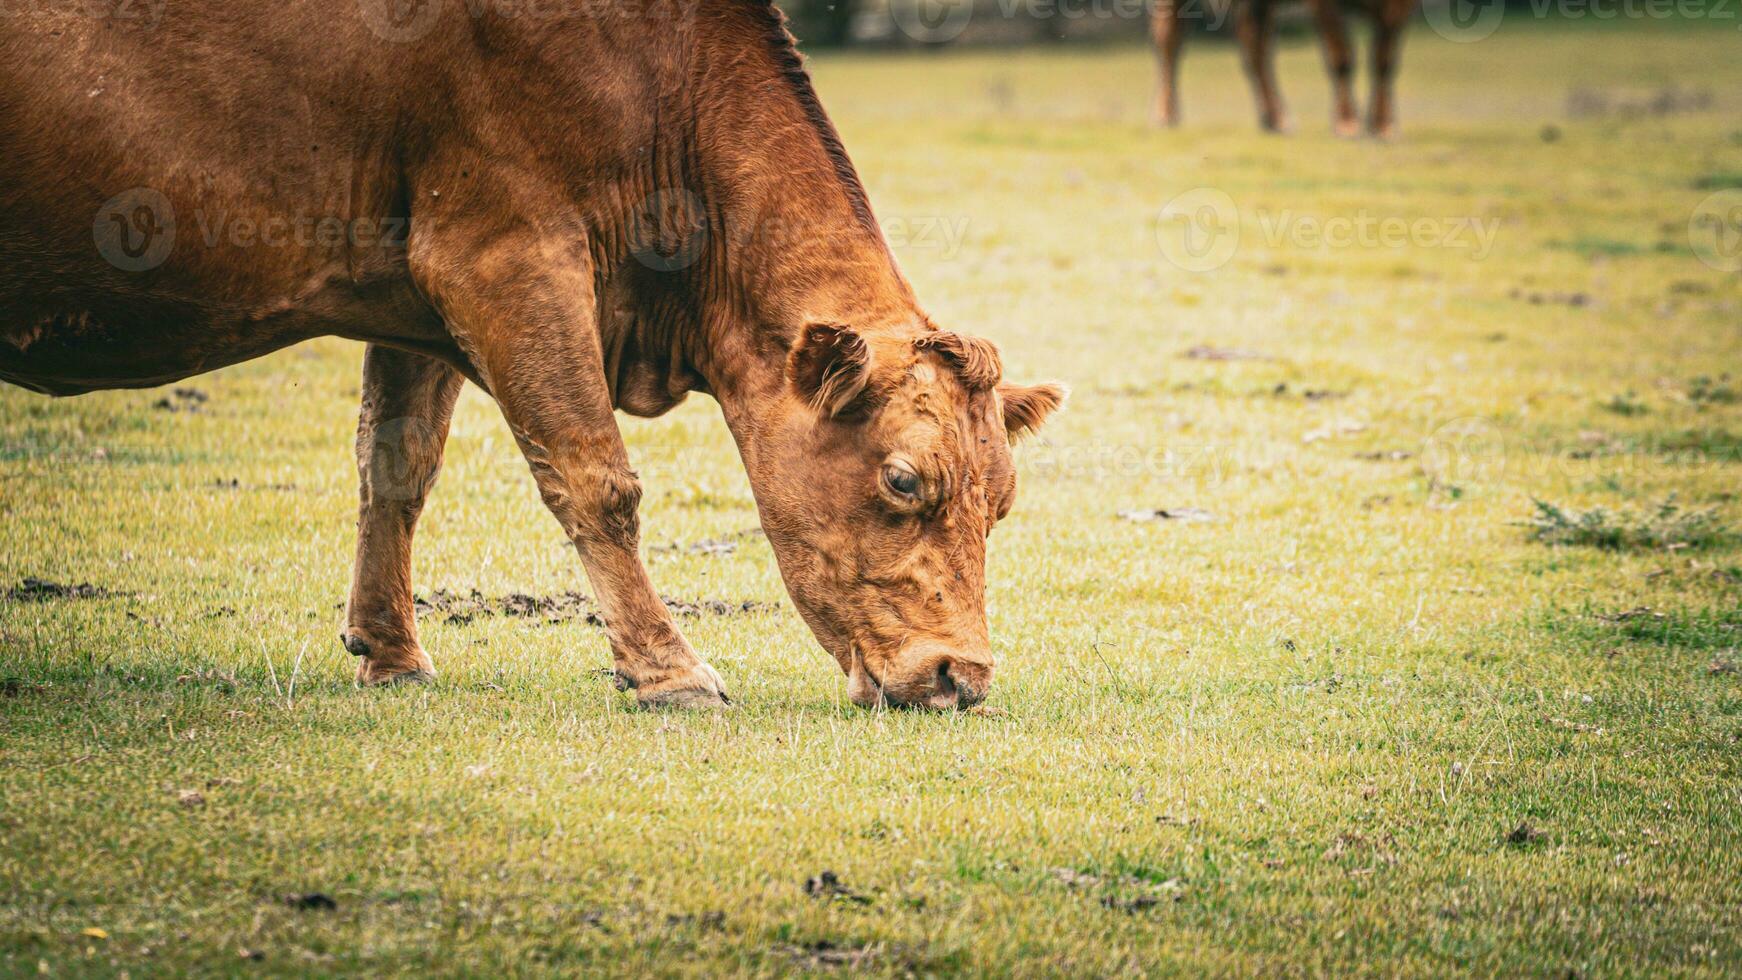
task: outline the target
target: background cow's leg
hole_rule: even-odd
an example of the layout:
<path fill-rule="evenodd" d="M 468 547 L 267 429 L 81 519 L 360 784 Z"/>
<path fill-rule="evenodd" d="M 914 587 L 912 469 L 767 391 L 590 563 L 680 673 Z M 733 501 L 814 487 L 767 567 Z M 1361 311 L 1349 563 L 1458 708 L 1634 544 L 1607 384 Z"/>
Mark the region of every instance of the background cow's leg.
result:
<path fill-rule="evenodd" d="M 437 300 L 455 337 L 499 405 L 533 473 L 543 499 L 577 549 L 601 609 L 620 687 L 634 687 L 642 705 L 715 706 L 726 703 L 724 685 L 716 671 L 695 654 L 652 584 L 639 555 L 638 508 L 641 492 L 616 423 L 597 333 L 592 270 L 573 242 L 578 234 L 556 243 L 534 237 L 453 235 L 454 248 L 412 246 L 427 292 Z"/>
<path fill-rule="evenodd" d="M 1260 126 L 1267 132 L 1281 132 L 1287 129 L 1285 111 L 1275 82 L 1271 50 L 1273 35 L 1273 10 L 1271 0 L 1246 0 L 1237 4 L 1236 31 L 1242 52 L 1243 63 L 1257 102 Z"/>
<path fill-rule="evenodd" d="M 1152 32 L 1157 54 L 1159 78 L 1156 106 L 1156 118 L 1163 125 L 1171 127 L 1179 123 L 1177 83 L 1177 72 L 1183 35 L 1180 0 L 1157 0 L 1151 19 Z"/>
<path fill-rule="evenodd" d="M 372 344 L 365 352 L 356 452 L 360 484 L 360 501 L 356 560 L 343 640 L 346 649 L 359 656 L 358 679 L 364 684 L 433 679 L 433 664 L 418 642 L 409 576 L 414 528 L 441 464 L 453 406 L 464 380 L 459 373 L 437 360 Z"/>
<path fill-rule="evenodd" d="M 1352 81 L 1354 57 L 1339 0 L 1312 0 L 1312 8 L 1321 41 L 1326 69 L 1330 77 L 1333 91 L 1333 129 L 1338 136 L 1353 136 L 1358 132 L 1359 126 Z"/>
<path fill-rule="evenodd" d="M 1414 0 L 1376 0 L 1374 11 L 1374 30 L 1372 46 L 1372 89 L 1368 128 L 1369 133 L 1380 138 L 1389 138 L 1394 135 L 1396 126 L 1393 99 L 1393 82 L 1398 60 L 1403 31 L 1413 10 Z"/>

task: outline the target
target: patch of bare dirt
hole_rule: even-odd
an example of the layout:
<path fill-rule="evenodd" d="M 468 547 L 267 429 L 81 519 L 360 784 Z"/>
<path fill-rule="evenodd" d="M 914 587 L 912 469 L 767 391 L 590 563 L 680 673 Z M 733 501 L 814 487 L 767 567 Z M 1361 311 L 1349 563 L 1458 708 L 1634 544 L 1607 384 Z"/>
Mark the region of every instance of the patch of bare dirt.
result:
<path fill-rule="evenodd" d="M 1617 624 L 1643 620 L 1661 621 L 1667 618 L 1666 614 L 1654 610 L 1648 606 L 1641 606 L 1611 614 L 1598 614 L 1595 618 L 1604 622 Z"/>
<path fill-rule="evenodd" d="M 1369 461 L 1403 461 L 1413 458 L 1415 454 L 1409 450 L 1396 449 L 1357 453 L 1353 458 Z"/>
<path fill-rule="evenodd" d="M 776 947 L 777 951 L 810 968 L 833 967 L 861 967 L 876 957 L 879 948 L 874 944 L 839 944 L 830 940 L 817 940 L 798 945 L 790 944 Z"/>
<path fill-rule="evenodd" d="M 580 620 L 594 626 L 603 626 L 604 622 L 589 595 L 571 591 L 540 596 L 518 593 L 495 597 L 487 596 L 475 589 L 462 593 L 439 589 L 413 601 L 418 616 L 439 615 L 449 624 L 464 625 L 477 619 L 498 616 L 533 619 L 548 623 L 559 623 Z M 778 605 L 758 600 L 727 600 L 718 598 L 686 599 L 661 596 L 672 615 L 687 617 L 710 615 L 727 616 L 774 611 Z"/>
<path fill-rule="evenodd" d="M 1513 830 L 1506 835 L 1505 842 L 1509 845 L 1516 847 L 1526 847 L 1541 841 L 1547 836 L 1527 821 L 1521 821 Z"/>
<path fill-rule="evenodd" d="M 176 387 L 170 395 L 161 398 L 153 404 L 154 409 L 176 413 L 198 413 L 204 411 L 204 407 L 209 400 L 209 395 L 200 389 L 189 387 Z"/>
<path fill-rule="evenodd" d="M 1575 308 L 1581 308 L 1590 304 L 1592 298 L 1584 292 L 1548 292 L 1515 288 L 1509 292 L 1509 298 L 1526 302 L 1532 305 L 1563 305 Z"/>
<path fill-rule="evenodd" d="M 1193 523 L 1214 522 L 1217 518 L 1209 512 L 1198 508 L 1181 507 L 1179 508 L 1152 508 L 1123 510 L 1116 513 L 1119 518 L 1136 523 L 1146 523 L 1156 521 L 1170 521 L 1184 523 Z"/>
<path fill-rule="evenodd" d="M 1357 865 L 1349 869 L 1350 875 L 1362 875 L 1371 874 L 1380 867 L 1395 865 L 1398 861 L 1395 838 L 1388 831 L 1369 834 L 1358 832 L 1351 832 L 1338 835 L 1322 855 L 1324 861 L 1346 861 Z"/>
<path fill-rule="evenodd" d="M 1296 397 L 1309 402 L 1314 402 L 1338 400 L 1348 397 L 1350 392 L 1343 390 L 1316 388 L 1293 389 L 1287 382 L 1280 382 L 1271 389 L 1272 396 L 1280 398 Z"/>
<path fill-rule="evenodd" d="M 10 698 L 21 697 L 26 694 L 39 692 L 47 689 L 47 685 L 38 684 L 18 677 L 5 677 L 0 679 L 0 697 Z"/>
<path fill-rule="evenodd" d="M 1233 348 L 1222 348 L 1206 345 L 1197 345 L 1184 352 L 1181 357 L 1189 359 L 1225 362 L 1230 361 L 1275 361 L 1275 357 L 1256 351 Z"/>
<path fill-rule="evenodd" d="M 853 891 L 845 885 L 833 870 L 824 870 L 818 875 L 807 879 L 804 884 L 805 893 L 814 898 L 864 905 L 872 904 L 873 898 Z"/>
<path fill-rule="evenodd" d="M 726 600 L 715 598 L 706 598 L 692 601 L 662 595 L 662 600 L 673 615 L 692 617 L 707 615 L 727 616 L 754 613 L 770 612 L 778 608 L 777 604 L 758 600 Z"/>
<path fill-rule="evenodd" d="M 1161 905 L 1165 902 L 1177 902 L 1185 898 L 1186 886 L 1182 879 L 1170 878 L 1159 882 L 1134 875 L 1103 875 L 1071 868 L 1060 867 L 1051 870 L 1051 877 L 1071 891 L 1101 891 L 1100 904 L 1107 909 L 1133 915 Z"/>
<path fill-rule="evenodd" d="M 710 911 L 699 915 L 693 914 L 669 914 L 666 918 L 666 923 L 668 927 L 676 928 L 681 927 L 695 927 L 703 931 L 719 931 L 724 929 L 726 920 L 725 913 L 720 911 Z"/>
<path fill-rule="evenodd" d="M 507 616 L 521 618 L 539 618 L 549 622 L 562 622 L 581 617 L 593 625 L 602 625 L 589 597 L 573 591 L 544 596 L 515 593 L 497 597 L 486 596 L 477 589 L 462 594 L 438 588 L 426 597 L 415 597 L 414 602 L 415 613 L 420 616 L 440 614 L 448 624 L 462 625 L 481 617 Z"/>
<path fill-rule="evenodd" d="M 691 554 L 717 556 L 729 555 L 736 552 L 740 543 L 746 540 L 762 536 L 763 532 L 760 528 L 750 528 L 715 538 L 706 538 L 687 544 L 672 543 L 648 548 L 651 554 Z"/>
<path fill-rule="evenodd" d="M 1649 90 L 1624 90 L 1602 89 L 1585 86 L 1576 87 L 1569 92 L 1566 105 L 1567 115 L 1572 118 L 1641 117 L 1662 117 L 1710 110 L 1715 97 L 1710 89 L 1685 89 L 1673 84 Z"/>
<path fill-rule="evenodd" d="M 261 489 L 285 492 L 294 492 L 297 488 L 295 483 L 274 483 L 255 486 L 245 486 L 236 476 L 227 479 L 221 478 L 213 480 L 209 486 L 214 489 L 227 490 Z"/>
<path fill-rule="evenodd" d="M 107 589 L 87 583 L 68 585 L 27 576 L 17 585 L 7 591 L 6 598 L 13 601 L 30 601 L 35 602 L 68 599 L 110 598 L 118 594 Z"/>

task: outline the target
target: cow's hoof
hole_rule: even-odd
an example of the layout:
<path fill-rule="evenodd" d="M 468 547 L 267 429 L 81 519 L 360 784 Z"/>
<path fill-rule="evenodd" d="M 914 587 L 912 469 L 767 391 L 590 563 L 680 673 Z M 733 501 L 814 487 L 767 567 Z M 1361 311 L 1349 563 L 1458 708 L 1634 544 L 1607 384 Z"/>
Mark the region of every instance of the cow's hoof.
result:
<path fill-rule="evenodd" d="M 414 642 L 407 648 L 403 643 L 391 645 L 373 642 L 358 629 L 351 628 L 339 636 L 346 651 L 359 658 L 356 681 L 363 686 L 379 686 L 432 683 L 435 679 L 434 665 L 426 653 Z"/>
<path fill-rule="evenodd" d="M 662 678 L 636 680 L 620 669 L 617 673 L 618 689 L 635 688 L 638 707 L 645 709 L 673 708 L 684 709 L 723 709 L 731 706 L 721 676 L 706 662 L 698 662 L 694 666 Z"/>
<path fill-rule="evenodd" d="M 1360 133 L 1360 124 L 1353 118 L 1336 120 L 1333 124 L 1333 132 L 1337 137 L 1346 139 L 1357 137 Z"/>

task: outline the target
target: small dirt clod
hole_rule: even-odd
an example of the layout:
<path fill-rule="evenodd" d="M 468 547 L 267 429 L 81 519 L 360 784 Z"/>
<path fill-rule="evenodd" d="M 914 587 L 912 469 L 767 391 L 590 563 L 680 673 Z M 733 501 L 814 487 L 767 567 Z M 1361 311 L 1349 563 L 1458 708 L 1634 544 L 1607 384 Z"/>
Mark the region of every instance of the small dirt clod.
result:
<path fill-rule="evenodd" d="M 1527 821 L 1521 821 L 1506 837 L 1506 843 L 1516 847 L 1527 846 L 1539 842 L 1545 835 Z"/>

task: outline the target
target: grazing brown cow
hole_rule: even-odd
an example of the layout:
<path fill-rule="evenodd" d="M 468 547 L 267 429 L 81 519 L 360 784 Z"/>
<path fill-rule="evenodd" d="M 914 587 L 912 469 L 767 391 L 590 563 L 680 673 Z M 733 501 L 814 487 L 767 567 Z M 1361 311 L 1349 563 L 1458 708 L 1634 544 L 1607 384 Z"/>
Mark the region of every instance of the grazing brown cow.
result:
<path fill-rule="evenodd" d="M 645 704 L 712 705 L 726 701 L 721 680 L 675 628 L 638 555 L 639 492 L 612 410 L 658 416 L 696 390 L 716 398 L 746 465 L 763 524 L 792 598 L 863 704 L 968 706 L 984 698 L 994 670 L 983 601 L 986 536 L 1015 497 L 1010 439 L 1037 426 L 1063 399 L 1059 387 L 1006 385 L 992 344 L 932 326 L 894 263 L 849 160 L 815 96 L 780 16 L 766 0 L 645 0 L 524 6 L 390 0 L 179 0 L 173 5 L 41 4 L 0 20 L 0 142 L 8 168 L 0 189 L 0 379 L 52 394 L 157 385 L 326 334 L 366 341 L 357 452 L 361 486 L 358 552 L 343 638 L 368 683 L 433 677 L 414 625 L 409 561 L 415 522 L 438 471 L 456 393 L 468 378 L 496 399 L 550 508 L 578 550 L 603 612 L 618 679 Z"/>
<path fill-rule="evenodd" d="M 1232 0 L 1235 8 L 1235 28 L 1245 70 L 1254 91 L 1261 129 L 1280 133 L 1288 128 L 1287 115 L 1275 82 L 1272 52 L 1273 13 L 1276 0 Z M 1373 21 L 1371 99 L 1366 129 L 1372 135 L 1388 139 L 1395 131 L 1393 83 L 1403 31 L 1417 0 L 1358 0 Z M 1353 89 L 1353 51 L 1343 19 L 1340 0 L 1308 0 L 1323 45 L 1325 62 L 1333 87 L 1333 130 L 1339 135 L 1354 136 L 1359 128 Z M 1156 0 L 1151 24 L 1158 57 L 1160 78 L 1156 111 L 1160 123 L 1175 126 L 1180 119 L 1176 81 L 1185 12 L 1198 0 Z"/>

